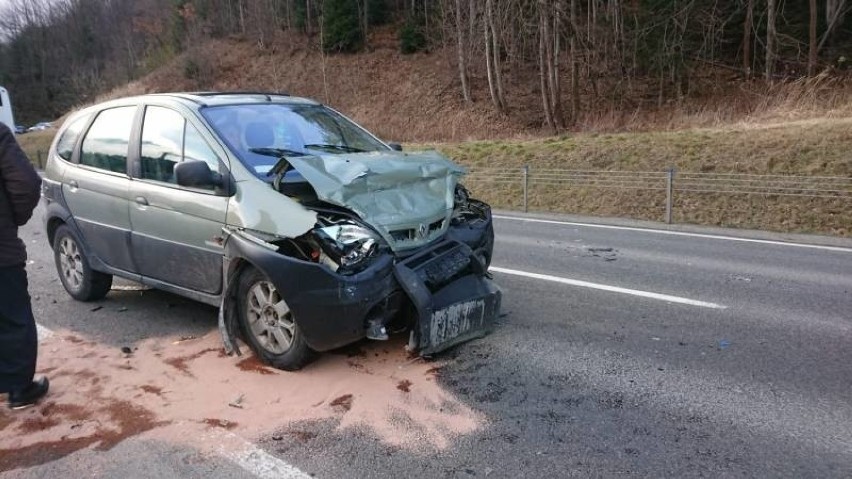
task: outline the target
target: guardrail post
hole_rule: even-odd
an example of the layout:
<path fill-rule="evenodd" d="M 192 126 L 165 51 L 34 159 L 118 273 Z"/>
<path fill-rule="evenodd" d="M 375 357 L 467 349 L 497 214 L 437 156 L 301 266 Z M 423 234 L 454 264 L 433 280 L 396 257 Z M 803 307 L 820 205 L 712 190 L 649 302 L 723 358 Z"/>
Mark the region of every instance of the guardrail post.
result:
<path fill-rule="evenodd" d="M 528 212 L 528 198 L 529 176 L 529 166 L 525 165 L 523 168 L 523 208 L 525 213 Z"/>
<path fill-rule="evenodd" d="M 673 184 L 675 169 L 673 168 L 668 168 L 666 172 L 666 223 L 671 225 L 672 221 L 673 212 L 672 214 L 673 204 Z"/>

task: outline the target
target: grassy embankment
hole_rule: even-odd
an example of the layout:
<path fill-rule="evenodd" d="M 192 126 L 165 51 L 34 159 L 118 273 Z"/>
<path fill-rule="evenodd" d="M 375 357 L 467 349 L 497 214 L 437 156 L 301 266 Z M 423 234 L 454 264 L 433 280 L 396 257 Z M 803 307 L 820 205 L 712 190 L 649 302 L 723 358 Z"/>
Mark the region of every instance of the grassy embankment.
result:
<path fill-rule="evenodd" d="M 520 209 L 522 203 L 521 168 L 528 164 L 534 175 L 537 168 L 561 168 L 574 170 L 661 171 L 673 166 L 679 172 L 701 172 L 852 177 L 852 118 L 792 122 L 774 125 L 743 126 L 720 129 L 697 129 L 674 131 L 609 134 L 588 133 L 543 139 L 486 141 L 432 145 L 474 171 L 468 183 L 475 194 L 498 208 Z M 796 232 L 807 232 L 852 236 L 852 199 L 676 192 L 674 199 L 674 220 L 678 222 Z M 530 210 L 662 220 L 665 208 L 665 195 L 663 191 L 625 190 L 602 188 L 542 186 L 532 180 L 529 195 Z M 18 140 L 33 162 L 37 161 L 39 150 L 44 157 L 56 130 L 19 135 Z M 476 175 L 477 168 L 497 168 L 518 177 L 516 184 L 497 183 Z"/>
<path fill-rule="evenodd" d="M 54 128 L 47 130 L 35 132 L 15 136 L 18 142 L 29 158 L 31 162 L 39 167 L 43 167 L 46 160 L 46 156 L 56 131 Z"/>
<path fill-rule="evenodd" d="M 431 145 L 472 170 L 468 183 L 476 195 L 500 208 L 518 209 L 522 206 L 521 167 L 529 165 L 532 173 L 529 200 L 530 210 L 663 220 L 665 208 L 665 191 L 537 185 L 534 178 L 536 168 L 561 168 L 573 170 L 599 170 L 644 172 L 661 171 L 673 166 L 678 172 L 732 173 L 852 177 L 852 118 L 792 122 L 774 125 L 740 126 L 727 128 L 614 134 L 583 134 L 528 141 L 490 141 Z M 852 198 L 821 198 L 735 194 L 675 192 L 674 199 L 674 222 L 762 229 L 789 232 L 805 232 L 852 236 Z M 517 177 L 515 184 L 500 183 L 475 174 L 480 168 L 488 168 L 491 175 L 496 167 Z"/>

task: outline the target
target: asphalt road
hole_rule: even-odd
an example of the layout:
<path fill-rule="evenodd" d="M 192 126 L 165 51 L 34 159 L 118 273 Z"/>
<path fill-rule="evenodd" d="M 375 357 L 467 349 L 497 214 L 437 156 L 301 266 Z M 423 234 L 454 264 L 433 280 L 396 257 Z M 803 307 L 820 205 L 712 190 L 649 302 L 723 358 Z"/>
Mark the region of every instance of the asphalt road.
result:
<path fill-rule="evenodd" d="M 435 381 L 442 390 L 480 418 L 476 428 L 455 435 L 445 444 L 387 441 L 388 433 L 367 427 L 347 427 L 337 418 L 278 424 L 271 416 L 268 434 L 248 438 L 255 458 L 288 464 L 317 477 L 607 477 L 631 475 L 657 477 L 732 476 L 787 477 L 852 477 L 852 240 L 685 227 L 653 232 L 641 228 L 661 225 L 620 223 L 604 228 L 587 219 L 525 216 L 507 213 L 496 221 L 497 237 L 494 278 L 504 291 L 504 314 L 495 333 L 439 356 Z M 160 292 L 114 291 L 95 313 L 91 305 L 71 301 L 59 285 L 39 223 L 23 228 L 33 263 L 28 267 L 38 323 L 54 330 L 72 331 L 107 347 L 128 346 L 147 339 L 205 335 L 215 329 L 215 309 Z M 85 449 L 1 473 L 0 477 L 90 476 L 107 477 L 276 477 L 268 469 L 223 455 L 201 454 L 191 446 L 160 443 L 149 437 L 130 437 L 108 451 Z M 830 245 L 824 248 L 779 244 L 777 240 Z M 288 377 L 282 375 L 280 387 L 286 390 Z"/>

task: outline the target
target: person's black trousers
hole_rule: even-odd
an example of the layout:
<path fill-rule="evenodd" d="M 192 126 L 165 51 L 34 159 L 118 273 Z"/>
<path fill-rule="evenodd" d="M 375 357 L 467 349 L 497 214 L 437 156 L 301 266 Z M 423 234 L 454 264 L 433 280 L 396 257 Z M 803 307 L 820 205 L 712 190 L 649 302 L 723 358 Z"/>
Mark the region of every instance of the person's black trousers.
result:
<path fill-rule="evenodd" d="M 26 271 L 24 265 L 9 267 L 0 267 L 0 394 L 26 387 L 32 381 L 35 373 L 38 343 L 36 326 L 31 307 Z"/>

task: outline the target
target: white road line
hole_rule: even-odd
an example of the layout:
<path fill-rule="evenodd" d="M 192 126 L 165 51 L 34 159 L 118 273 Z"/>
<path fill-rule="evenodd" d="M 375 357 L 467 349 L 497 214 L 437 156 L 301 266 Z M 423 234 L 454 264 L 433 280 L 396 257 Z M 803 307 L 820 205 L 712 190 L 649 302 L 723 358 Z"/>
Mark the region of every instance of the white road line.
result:
<path fill-rule="evenodd" d="M 744 242 L 749 243 L 767 244 L 796 247 L 848 253 L 852 253 L 852 248 L 778 241 L 736 237 L 720 235 L 705 234 L 645 228 L 621 226 L 587 223 L 563 221 L 550 220 L 499 215 L 493 215 L 493 218 L 497 219 L 570 226 L 576 226 L 596 228 L 632 231 L 654 234 L 691 237 Z"/>
<path fill-rule="evenodd" d="M 250 473 L 261 479 L 309 479 L 312 477 L 288 463 L 270 454 L 236 434 L 223 431 L 216 436 L 218 453 Z"/>
<path fill-rule="evenodd" d="M 564 284 L 574 286 L 582 287 L 654 299 L 675 303 L 717 309 L 725 309 L 727 306 L 675 296 L 613 286 L 572 279 L 555 276 L 523 271 L 499 267 L 491 266 L 489 271 L 511 275 L 519 276 Z"/>
<path fill-rule="evenodd" d="M 49 338 L 53 335 L 53 331 L 37 323 L 36 324 L 38 341 L 40 342 L 45 340 Z"/>

